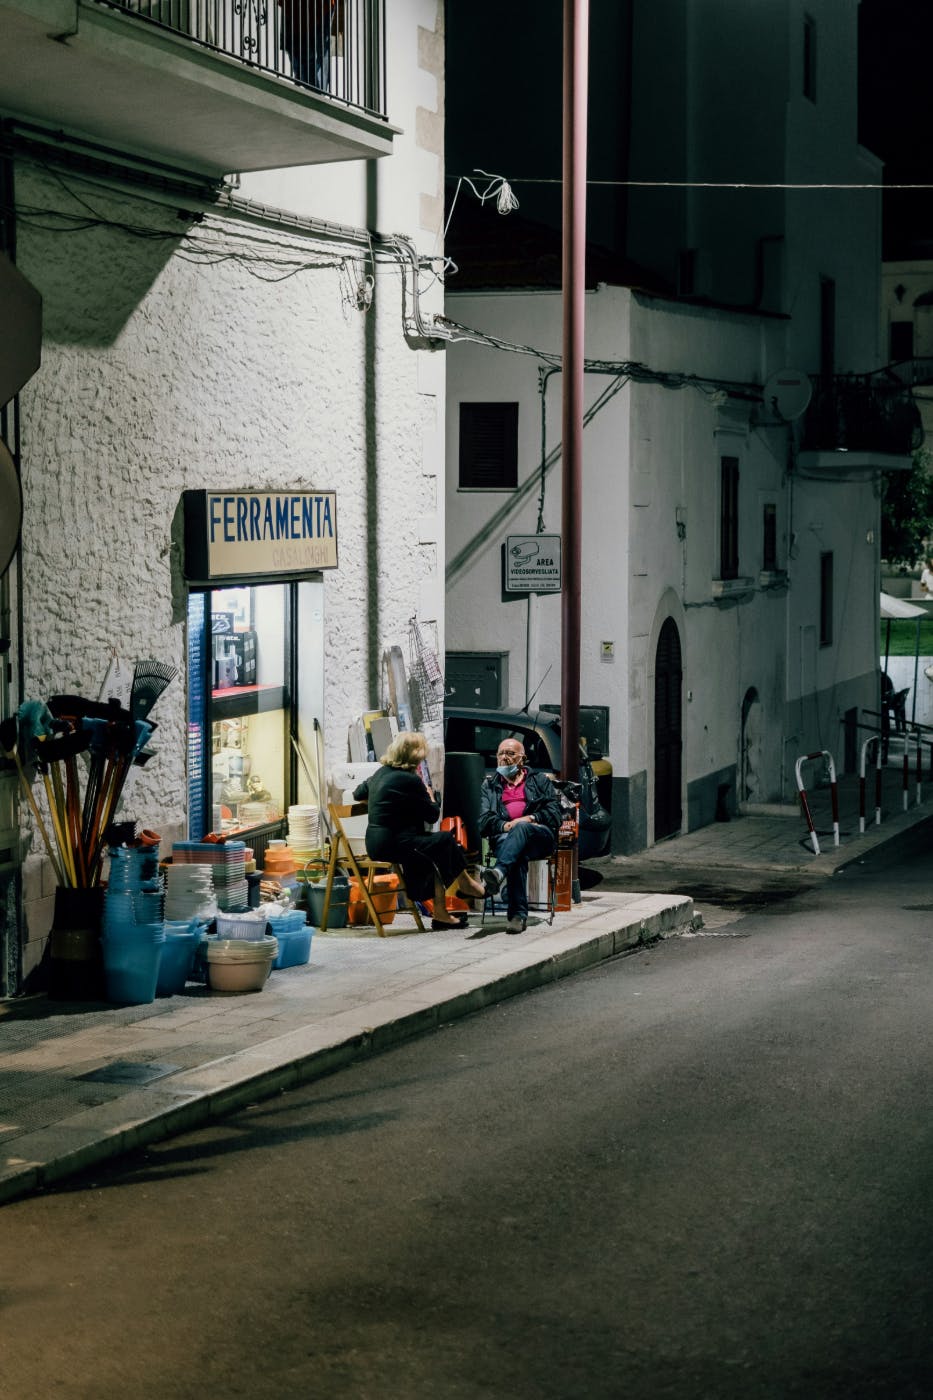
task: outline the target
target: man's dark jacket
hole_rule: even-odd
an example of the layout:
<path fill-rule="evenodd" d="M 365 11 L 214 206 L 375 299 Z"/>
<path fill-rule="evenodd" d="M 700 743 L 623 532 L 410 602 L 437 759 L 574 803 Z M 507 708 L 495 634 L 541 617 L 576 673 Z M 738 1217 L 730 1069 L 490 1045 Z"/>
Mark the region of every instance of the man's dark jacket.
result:
<path fill-rule="evenodd" d="M 562 814 L 558 793 L 550 777 L 541 771 L 525 769 L 525 814 L 534 816 L 540 825 L 547 827 L 556 838 L 562 819 Z M 504 825 L 510 818 L 502 799 L 502 793 L 507 781 L 500 775 L 495 772 L 484 780 L 481 791 L 479 822 L 480 834 L 490 839 L 504 835 Z"/>

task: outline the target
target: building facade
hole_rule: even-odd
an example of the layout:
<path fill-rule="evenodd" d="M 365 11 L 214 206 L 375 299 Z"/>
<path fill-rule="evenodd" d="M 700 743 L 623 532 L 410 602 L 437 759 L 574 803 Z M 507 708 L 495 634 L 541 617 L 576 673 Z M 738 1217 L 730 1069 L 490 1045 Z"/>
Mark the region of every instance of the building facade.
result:
<path fill-rule="evenodd" d="M 632 5 L 630 175 L 626 256 L 647 273 L 624 286 L 596 284 L 587 300 L 587 423 L 584 433 L 584 540 L 581 702 L 606 717 L 613 776 L 614 851 L 632 851 L 755 804 L 793 801 L 795 759 L 817 750 L 852 764 L 858 710 L 877 708 L 878 474 L 909 468 L 917 415 L 898 387 L 878 383 L 879 195 L 825 186 L 880 184 L 880 163 L 856 143 L 856 4 L 734 3 L 640 5 Z M 468 291 L 448 283 L 447 315 L 473 332 L 448 352 L 448 662 L 484 657 L 507 678 L 500 703 L 559 703 L 560 623 L 557 597 L 504 591 L 502 555 L 507 540 L 560 531 L 560 297 L 543 289 L 484 290 L 481 271 Z M 485 414 L 488 439 L 476 435 Z"/>
<path fill-rule="evenodd" d="M 314 799 L 289 741 L 294 737 L 313 768 L 346 759 L 348 722 L 381 702 L 385 652 L 405 644 L 413 617 L 442 646 L 444 358 L 419 335 L 414 298 L 423 259 L 437 249 L 442 227 L 443 7 L 438 0 L 345 0 L 333 5 L 242 7 L 226 0 L 200 7 L 1 2 L 6 40 L 0 66 L 6 253 L 42 297 L 42 365 L 3 411 L 1 430 L 16 458 L 24 498 L 21 547 L 6 577 L 12 669 L 4 710 L 61 692 L 97 698 L 112 660 L 157 659 L 180 673 L 157 703 L 158 751 L 134 776 L 122 814 L 157 829 L 167 843 L 236 819 L 237 799 L 266 792 L 265 825 L 283 820 L 288 802 Z M 244 554 L 242 565 L 195 562 L 189 538 L 198 509 L 237 500 L 243 513 L 299 505 L 273 529 L 296 542 L 302 505 L 317 500 L 330 552 Z M 23 812 L 24 848 L 5 864 L 5 992 L 24 986 L 41 960 L 51 919 L 54 876 Z M 210 629 L 228 624 L 242 636 L 220 651 Z M 259 648 L 258 672 L 243 655 L 243 645 Z"/>

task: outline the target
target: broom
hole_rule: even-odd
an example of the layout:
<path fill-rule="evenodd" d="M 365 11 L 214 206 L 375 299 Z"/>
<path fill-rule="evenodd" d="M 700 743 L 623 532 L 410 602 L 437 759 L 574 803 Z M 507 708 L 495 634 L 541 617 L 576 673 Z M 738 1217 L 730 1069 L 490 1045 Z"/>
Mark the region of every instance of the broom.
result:
<path fill-rule="evenodd" d="M 67 883 L 55 849 L 48 833 L 46 826 L 20 759 L 17 717 L 13 717 L 0 723 L 0 744 L 7 759 L 14 761 L 22 790 L 27 799 L 54 871 L 57 883 L 63 886 Z"/>

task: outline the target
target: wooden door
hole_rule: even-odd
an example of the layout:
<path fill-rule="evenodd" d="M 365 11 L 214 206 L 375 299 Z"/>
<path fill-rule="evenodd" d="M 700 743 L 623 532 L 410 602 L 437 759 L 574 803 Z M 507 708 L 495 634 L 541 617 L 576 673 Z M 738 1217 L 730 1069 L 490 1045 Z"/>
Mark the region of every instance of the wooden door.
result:
<path fill-rule="evenodd" d="M 655 808 L 654 837 L 658 840 L 680 831 L 682 820 L 681 793 L 682 759 L 682 668 L 680 638 L 676 624 L 669 617 L 662 627 L 657 647 L 655 671 L 655 781 L 654 790 Z"/>

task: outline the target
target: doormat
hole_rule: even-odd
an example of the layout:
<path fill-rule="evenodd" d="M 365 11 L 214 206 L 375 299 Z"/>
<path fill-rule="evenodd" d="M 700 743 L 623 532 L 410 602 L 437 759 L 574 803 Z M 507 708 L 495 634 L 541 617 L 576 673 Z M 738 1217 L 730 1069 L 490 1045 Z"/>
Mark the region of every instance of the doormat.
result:
<path fill-rule="evenodd" d="M 176 1072 L 182 1067 L 171 1064 L 159 1063 L 146 1063 L 123 1061 L 116 1061 L 92 1072 L 74 1077 L 78 1080 L 92 1082 L 143 1084 Z"/>

